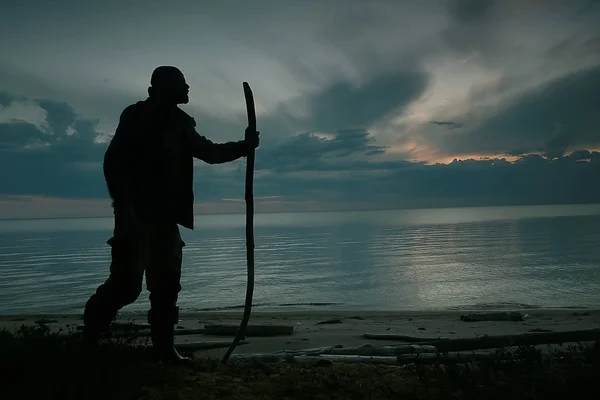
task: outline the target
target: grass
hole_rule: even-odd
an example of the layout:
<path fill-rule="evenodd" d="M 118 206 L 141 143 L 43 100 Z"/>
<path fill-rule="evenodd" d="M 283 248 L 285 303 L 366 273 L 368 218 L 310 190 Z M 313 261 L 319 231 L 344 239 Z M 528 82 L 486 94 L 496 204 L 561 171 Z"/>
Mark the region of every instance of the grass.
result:
<path fill-rule="evenodd" d="M 446 364 L 441 361 L 427 364 L 419 363 L 404 368 L 385 366 L 335 364 L 326 366 L 308 367 L 286 364 L 243 364 L 221 365 L 218 360 L 198 359 L 190 366 L 167 366 L 154 362 L 147 346 L 147 339 L 122 338 L 112 342 L 104 341 L 97 350 L 86 350 L 73 332 L 52 332 L 45 325 L 23 326 L 14 334 L 8 331 L 0 331 L 0 372 L 5 392 L 24 398 L 33 399 L 302 399 L 562 399 L 600 399 L 600 351 L 598 346 L 581 346 L 563 349 L 554 353 L 551 359 L 542 357 L 539 349 L 530 347 L 498 351 L 509 358 L 502 361 L 486 361 Z"/>

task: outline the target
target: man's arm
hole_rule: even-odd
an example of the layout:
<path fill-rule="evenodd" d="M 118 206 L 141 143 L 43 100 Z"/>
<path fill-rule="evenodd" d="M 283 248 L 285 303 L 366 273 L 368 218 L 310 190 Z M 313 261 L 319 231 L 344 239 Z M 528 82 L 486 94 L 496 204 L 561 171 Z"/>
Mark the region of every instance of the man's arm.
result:
<path fill-rule="evenodd" d="M 195 128 L 196 124 L 195 120 L 186 114 L 187 120 L 187 124 L 186 132 L 190 141 L 190 144 L 193 157 L 210 164 L 217 164 L 230 162 L 248 155 L 248 148 L 245 140 L 222 143 L 215 143 L 198 133 Z"/>
<path fill-rule="evenodd" d="M 246 143 L 243 141 L 239 141 L 223 143 L 215 143 L 203 136 L 194 131 L 192 134 L 192 156 L 210 164 L 218 164 L 233 161 L 248 154 Z"/>

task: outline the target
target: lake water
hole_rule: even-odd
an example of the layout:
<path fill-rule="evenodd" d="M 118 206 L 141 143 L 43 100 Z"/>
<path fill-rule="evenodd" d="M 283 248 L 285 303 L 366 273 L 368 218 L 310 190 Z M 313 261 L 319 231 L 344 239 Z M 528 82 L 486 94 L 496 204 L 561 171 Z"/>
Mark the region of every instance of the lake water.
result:
<path fill-rule="evenodd" d="M 255 217 L 256 265 L 255 310 L 322 309 L 416 310 L 476 309 L 514 307 L 600 307 L 600 205 L 570 206 L 502 207 L 383 211 L 260 214 Z M 80 313 L 87 299 L 108 274 L 110 251 L 105 243 L 112 233 L 113 221 L 109 218 L 89 219 L 21 220 L 0 220 L 0 314 L 33 313 Z M 202 215 L 196 217 L 197 230 L 181 230 L 187 245 L 184 250 L 184 268 L 179 306 L 185 311 L 234 308 L 243 304 L 246 295 L 245 215 Z M 149 293 L 145 290 L 137 301 L 123 311 L 147 310 Z"/>

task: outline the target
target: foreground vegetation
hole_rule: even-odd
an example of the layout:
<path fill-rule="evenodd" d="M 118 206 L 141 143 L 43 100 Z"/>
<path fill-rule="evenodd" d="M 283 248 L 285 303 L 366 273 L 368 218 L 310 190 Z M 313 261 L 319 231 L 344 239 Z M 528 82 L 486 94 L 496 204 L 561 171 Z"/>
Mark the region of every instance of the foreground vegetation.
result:
<path fill-rule="evenodd" d="M 389 366 L 328 364 L 314 367 L 304 367 L 287 364 L 250 363 L 221 366 L 218 360 L 198 359 L 189 366 L 164 366 L 153 361 L 147 346 L 147 339 L 127 337 L 110 342 L 106 341 L 95 351 L 83 349 L 76 334 L 54 334 L 44 324 L 31 327 L 24 326 L 14 334 L 7 331 L 0 331 L 0 358 L 3 398 L 55 399 L 386 399 L 390 398 L 415 399 L 593 399 L 600 399 L 600 350 L 598 346 L 578 346 L 555 352 L 551 358 L 542 357 L 540 350 L 527 347 L 501 351 L 503 360 L 491 360 L 445 365 L 441 360 L 433 363 L 412 365 L 402 368 Z"/>

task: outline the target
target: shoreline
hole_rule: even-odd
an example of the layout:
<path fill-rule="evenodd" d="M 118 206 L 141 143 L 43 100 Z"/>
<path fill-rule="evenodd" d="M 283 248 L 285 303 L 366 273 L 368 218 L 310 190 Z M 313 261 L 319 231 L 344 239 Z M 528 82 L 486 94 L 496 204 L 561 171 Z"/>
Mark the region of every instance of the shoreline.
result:
<path fill-rule="evenodd" d="M 539 332 L 559 332 L 600 328 L 600 308 L 590 309 L 573 308 L 549 309 L 524 309 L 515 308 L 498 310 L 503 313 L 520 312 L 527 319 L 515 321 L 483 321 L 469 322 L 461 320 L 460 315 L 472 313 L 465 311 L 394 311 L 336 310 L 259 311 L 253 312 L 248 326 L 269 326 L 273 325 L 289 327 L 293 333 L 280 336 L 247 336 L 247 343 L 236 348 L 235 353 L 261 353 L 329 346 L 357 347 L 367 344 L 374 346 L 397 345 L 399 341 L 365 339 L 364 333 L 405 335 L 417 338 L 474 338 L 486 335 L 512 335 Z M 36 325 L 36 321 L 49 326 L 52 331 L 82 326 L 81 314 L 49 314 L 0 315 L 0 327 L 15 332 L 23 325 Z M 181 312 L 177 330 L 202 330 L 208 325 L 218 325 L 239 326 L 243 310 L 213 312 Z M 200 334 L 176 335 L 176 344 L 213 341 L 230 342 L 234 335 Z M 146 312 L 124 312 L 119 314 L 116 321 L 122 323 L 132 322 L 146 325 Z M 199 356 L 220 357 L 225 353 L 224 349 L 194 351 Z M 497 312 L 487 309 L 477 310 L 476 314 Z"/>
<path fill-rule="evenodd" d="M 549 307 L 520 305 L 508 306 L 466 306 L 462 308 L 434 309 L 417 309 L 395 310 L 357 308 L 346 307 L 340 308 L 331 308 L 330 305 L 305 307 L 285 306 L 268 307 L 253 306 L 251 316 L 270 316 L 274 317 L 293 316 L 320 316 L 338 315 L 348 317 L 355 315 L 366 314 L 379 317 L 408 316 L 420 315 L 425 316 L 442 316 L 481 313 L 519 312 L 525 314 L 583 312 L 600 313 L 600 306 L 567 306 Z M 180 310 L 179 314 L 180 318 L 213 317 L 239 315 L 240 319 L 243 314 L 244 306 L 232 306 L 234 307 L 210 308 L 195 310 Z M 83 314 L 83 306 L 80 312 L 36 312 L 0 314 L 0 322 L 16 318 L 24 318 L 28 320 L 35 318 L 49 318 L 53 319 L 62 318 L 80 318 Z M 126 317 L 145 317 L 147 309 L 137 310 L 119 311 L 117 319 L 121 320 Z"/>

